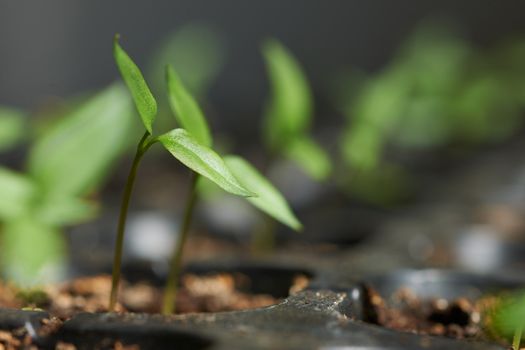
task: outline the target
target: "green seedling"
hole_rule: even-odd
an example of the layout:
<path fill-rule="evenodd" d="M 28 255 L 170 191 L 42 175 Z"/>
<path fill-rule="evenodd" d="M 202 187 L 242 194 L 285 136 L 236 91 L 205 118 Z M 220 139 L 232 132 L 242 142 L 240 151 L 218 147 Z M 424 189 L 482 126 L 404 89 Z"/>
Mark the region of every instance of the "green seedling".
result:
<path fill-rule="evenodd" d="M 120 263 L 127 211 L 132 188 L 138 165 L 144 153 L 155 143 L 159 142 L 177 159 L 192 170 L 191 182 L 178 241 L 171 259 L 163 301 L 163 313 L 170 314 L 175 308 L 177 285 L 180 273 L 183 250 L 188 234 L 194 207 L 197 201 L 196 186 L 199 179 L 206 178 L 228 192 L 246 198 L 254 205 L 288 225 L 300 229 L 300 224 L 291 211 L 281 194 L 245 160 L 236 156 L 227 156 L 222 158 L 212 150 L 212 137 L 203 113 L 193 96 L 188 92 L 175 70 L 169 65 L 166 70 L 166 75 L 169 103 L 178 123 L 183 127 L 155 137 L 151 135 L 152 125 L 154 120 L 156 103 L 147 86 L 138 68 L 119 45 L 117 36 L 115 41 L 114 52 L 116 61 L 122 75 L 133 95 L 139 112 L 143 111 L 142 119 L 147 130 L 140 142 L 125 189 L 120 215 L 115 256 L 112 289 L 110 301 L 110 309 L 114 309 L 120 272 Z"/>
<path fill-rule="evenodd" d="M 405 165 L 389 156 L 393 153 L 419 152 L 438 149 L 446 151 L 449 146 L 468 149 L 481 144 L 497 142 L 510 136 L 524 120 L 521 111 L 524 106 L 522 83 L 517 81 L 523 77 L 521 64 L 509 60 L 511 53 L 521 57 L 519 53 L 525 45 L 514 42 L 496 55 L 491 51 L 474 50 L 470 44 L 451 31 L 449 26 L 426 24 L 414 33 L 401 47 L 390 63 L 377 73 L 364 78 L 355 74 L 350 75 L 340 87 L 339 107 L 348 119 L 340 140 L 341 163 L 346 167 L 339 181 L 355 195 L 378 204 L 390 204 L 405 199 L 412 183 Z M 392 181 L 387 169 L 403 170 L 405 179 L 397 176 L 398 181 Z M 383 183 L 390 181 L 390 188 L 399 188 L 390 195 L 385 194 Z M 358 79 L 359 86 L 355 86 Z"/>
<path fill-rule="evenodd" d="M 20 301 L 24 305 L 29 305 L 33 308 L 44 308 L 49 306 L 51 300 L 48 294 L 44 290 L 40 289 L 26 289 L 19 291 L 16 295 L 16 299 Z"/>
<path fill-rule="evenodd" d="M 114 41 L 114 57 L 121 74 L 130 91 L 146 131 L 138 144 L 137 149 L 124 190 L 117 232 L 111 291 L 110 296 L 109 309 L 113 311 L 116 304 L 119 280 L 126 219 L 132 191 L 138 167 L 142 158 L 148 149 L 155 143 L 159 143 L 183 164 L 193 171 L 190 198 L 186 204 L 181 240 L 179 246 L 183 246 L 193 211 L 193 205 L 194 187 L 199 175 L 206 177 L 228 192 L 241 196 L 250 196 L 255 195 L 243 187 L 228 169 L 222 158 L 209 147 L 209 142 L 204 133 L 196 132 L 194 136 L 184 129 L 174 129 L 164 134 L 157 136 L 153 136 L 153 125 L 157 111 L 157 104 L 139 69 L 118 43 L 118 35 Z M 172 262 L 170 275 L 177 275 L 180 267 L 180 254 L 176 254 Z M 179 108 L 192 110 L 195 106 L 185 96 L 181 96 Z M 175 288 L 169 281 L 167 289 Z"/>
<path fill-rule="evenodd" d="M 491 331 L 498 336 L 503 338 L 512 340 L 512 346 L 513 350 L 519 350 L 522 337 L 522 334 L 525 323 L 525 294 L 521 293 L 521 294 L 503 298 L 498 302 L 491 314 L 491 323 L 488 325 Z"/>
<path fill-rule="evenodd" d="M 2 242 L 1 267 L 4 276 L 20 285 L 29 286 L 61 278 L 64 272 L 65 244 L 62 232 L 64 227 L 85 221 L 94 217 L 97 212 L 97 204 L 85 198 L 99 187 L 108 173 L 109 167 L 124 150 L 125 141 L 131 126 L 132 104 L 122 85 L 114 85 L 97 94 L 58 119 L 41 134 L 29 148 L 27 171 L 23 173 L 0 167 L 0 221 L 2 225 L 1 238 Z M 14 129 L 19 130 L 24 121 L 12 121 L 16 114 L 22 117 L 22 113 L 10 113 L 11 125 L 20 125 Z M 32 136 L 32 129 L 24 128 L 20 135 L 27 138 Z"/>
<path fill-rule="evenodd" d="M 296 230 L 300 230 L 302 226 L 289 207 L 286 201 L 276 188 L 247 161 L 239 156 L 228 155 L 223 158 L 230 170 L 242 185 L 254 192 L 258 196 L 246 197 L 249 202 L 256 207 L 282 223 L 291 227 Z M 195 99 L 184 86 L 180 78 L 172 67 L 168 66 L 166 70 L 166 76 L 170 105 L 178 123 L 200 140 L 203 144 L 211 146 L 213 142 L 209 127 L 202 111 Z M 176 284 L 178 280 L 178 273 L 180 264 L 183 246 L 188 230 L 189 221 L 185 220 L 183 224 L 181 241 L 176 248 L 172 265 L 174 267 L 168 276 L 168 283 L 165 295 L 163 313 L 171 313 L 174 309 Z M 192 208 L 195 204 L 196 198 L 195 188 L 197 180 L 195 178 L 188 200 L 188 208 Z"/>
<path fill-rule="evenodd" d="M 330 159 L 326 153 L 309 134 L 313 110 L 313 102 L 312 93 L 305 75 L 299 63 L 285 47 L 276 40 L 272 39 L 264 43 L 262 50 L 271 84 L 271 96 L 267 105 L 264 120 L 264 138 L 268 147 L 273 154 L 277 154 L 293 161 L 315 180 L 324 180 L 329 176 L 332 167 Z"/>
<path fill-rule="evenodd" d="M 271 86 L 271 95 L 267 103 L 264 117 L 263 138 L 271 154 L 271 159 L 282 158 L 292 161 L 311 178 L 317 181 L 325 180 L 329 176 L 332 166 L 328 155 L 310 135 L 311 122 L 313 111 L 313 98 L 307 79 L 299 63 L 285 47 L 276 40 L 271 39 L 265 42 L 262 47 L 262 52 L 264 57 Z M 253 235 L 253 251 L 258 252 L 263 252 L 273 249 L 274 243 L 274 226 L 272 221 L 264 220 Z M 289 223 L 282 222 L 298 231 L 299 226 Z"/>

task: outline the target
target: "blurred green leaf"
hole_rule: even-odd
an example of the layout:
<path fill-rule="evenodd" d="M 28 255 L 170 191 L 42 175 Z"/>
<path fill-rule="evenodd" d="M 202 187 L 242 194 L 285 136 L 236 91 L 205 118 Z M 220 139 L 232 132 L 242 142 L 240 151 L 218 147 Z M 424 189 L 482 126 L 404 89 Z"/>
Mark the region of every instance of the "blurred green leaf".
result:
<path fill-rule="evenodd" d="M 394 143 L 402 147 L 415 149 L 418 148 L 429 148 L 441 146 L 449 142 L 453 133 L 452 128 L 452 123 L 449 118 L 450 112 L 450 106 L 439 98 L 432 95 L 427 96 L 413 97 L 407 104 L 405 112 L 393 130 L 391 138 Z"/>
<path fill-rule="evenodd" d="M 341 140 L 341 150 L 343 159 L 347 165 L 356 169 L 361 170 L 370 171 L 377 167 L 381 162 L 383 141 L 381 131 L 372 124 L 362 123 L 357 125 L 353 128 L 344 130 Z"/>
<path fill-rule="evenodd" d="M 26 126 L 27 128 L 25 114 L 21 111 L 16 109 L 0 106 L 0 151 L 5 150 L 15 145 L 19 142 L 26 136 L 27 133 Z"/>
<path fill-rule="evenodd" d="M 98 214 L 98 204 L 81 199 L 72 197 L 53 196 L 43 199 L 35 209 L 35 216 L 39 222 L 56 227 L 67 225 L 76 224 L 92 219 Z"/>
<path fill-rule="evenodd" d="M 132 106 L 125 88 L 119 84 L 114 84 L 96 95 L 69 115 L 62 119 L 41 138 L 37 140 L 30 152 L 28 166 L 30 175 L 43 187 L 45 193 L 59 193 L 63 196 L 72 196 L 85 194 L 101 183 L 109 168 L 123 149 L 132 126 Z"/>
<path fill-rule="evenodd" d="M 469 44 L 458 35 L 453 26 L 442 23 L 427 22 L 420 26 L 408 39 L 401 48 L 392 64 L 392 68 L 403 71 L 405 75 L 409 76 L 415 90 L 420 93 L 437 95 L 442 94 L 448 94 L 458 88 L 464 78 L 467 66 L 472 60 L 472 50 Z"/>
<path fill-rule="evenodd" d="M 171 64 L 180 75 L 181 80 L 185 82 L 187 89 L 199 100 L 204 96 L 209 89 L 210 85 L 218 74 L 224 64 L 226 53 L 224 40 L 218 33 L 217 29 L 211 27 L 204 23 L 191 23 L 185 25 L 166 37 L 154 54 L 149 66 L 149 72 L 156 89 L 153 91 L 164 91 L 164 81 L 165 73 L 164 68 L 166 64 Z"/>
<path fill-rule="evenodd" d="M 277 149 L 281 146 L 287 143 L 296 136 L 306 132 L 309 126 L 313 108 L 312 95 L 306 78 L 299 64 L 296 60 L 286 48 L 276 40 L 269 40 L 263 44 L 262 50 L 265 59 L 270 80 L 272 93 L 267 109 L 265 117 L 265 137 L 270 147 Z"/>
<path fill-rule="evenodd" d="M 283 195 L 254 167 L 245 160 L 238 156 L 229 155 L 224 157 L 226 164 L 242 185 L 257 193 L 258 197 L 248 197 L 247 200 L 255 206 L 277 220 L 295 230 L 301 230 L 303 227 L 292 211 Z"/>
<path fill-rule="evenodd" d="M 166 68 L 166 77 L 168 89 L 168 95 L 171 109 L 179 124 L 190 133 L 202 144 L 208 147 L 210 147 L 212 143 L 210 132 L 205 118 L 200 108 L 195 100 L 186 89 L 174 69 L 169 64 Z"/>
<path fill-rule="evenodd" d="M 463 139 L 470 142 L 477 143 L 495 141 L 499 141 L 507 137 L 516 131 L 523 119 L 518 108 L 519 106 L 516 97 L 509 93 L 507 86 L 496 78 L 484 76 L 473 79 L 466 84 L 458 95 L 455 101 L 454 110 L 456 117 L 454 120 L 456 133 Z"/>
<path fill-rule="evenodd" d="M 175 129 L 157 138 L 170 153 L 177 159 L 189 168 L 212 181 L 226 191 L 239 196 L 254 196 L 254 194 L 242 186 L 230 171 L 221 157 L 210 148 L 201 144 L 189 133 L 183 129 Z"/>
<path fill-rule="evenodd" d="M 511 339 L 516 329 L 519 328 L 523 329 L 525 325 L 525 295 L 522 291 L 521 294 L 515 294 L 502 298 L 496 305 L 494 309 L 491 313 L 491 323 L 488 324 L 492 331 L 501 336 Z"/>
<path fill-rule="evenodd" d="M 328 154 L 311 138 L 305 136 L 294 139 L 287 147 L 284 152 L 286 157 L 298 164 L 306 173 L 314 179 L 319 181 L 324 180 L 330 175 L 332 169 L 332 165 Z"/>
<path fill-rule="evenodd" d="M 118 42 L 119 37 L 116 34 L 114 41 L 114 57 L 122 77 L 131 93 L 137 109 L 145 127 L 150 134 L 152 134 L 152 126 L 157 113 L 157 103 L 145 81 L 140 70 L 124 50 L 120 46 Z"/>
<path fill-rule="evenodd" d="M 30 211 L 31 207 L 37 196 L 37 188 L 31 179 L 25 175 L 4 168 L 0 168 L 0 219 L 4 220 L 8 220 L 19 216 Z"/>
<path fill-rule="evenodd" d="M 413 192 L 413 183 L 408 175 L 403 168 L 395 164 L 381 163 L 377 168 L 370 170 L 363 169 L 354 171 L 349 177 L 347 173 L 344 180 L 346 187 L 352 195 L 365 201 L 378 206 L 389 207 L 409 199 Z"/>
<path fill-rule="evenodd" d="M 54 228 L 34 220 L 34 218 L 22 216 L 16 220 L 6 222 L 3 227 L 1 244 L 2 248 L 2 253 L 0 257 L 4 273 L 6 278 L 23 286 L 29 286 L 58 280 L 64 277 L 65 261 L 64 263 L 65 245 L 61 233 Z"/>

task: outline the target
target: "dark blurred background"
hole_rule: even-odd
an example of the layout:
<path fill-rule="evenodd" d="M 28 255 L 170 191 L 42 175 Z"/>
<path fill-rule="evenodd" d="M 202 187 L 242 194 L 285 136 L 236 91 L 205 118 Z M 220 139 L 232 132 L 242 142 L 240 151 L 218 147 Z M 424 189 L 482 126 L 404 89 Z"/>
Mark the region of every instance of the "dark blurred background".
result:
<path fill-rule="evenodd" d="M 332 232 L 337 244 L 353 244 L 377 232 L 387 232 L 389 236 L 400 238 L 399 249 L 404 257 L 413 237 L 416 260 L 425 262 L 441 251 L 433 236 L 455 235 L 473 223 L 491 221 L 470 207 L 504 202 L 506 214 L 520 222 L 516 234 L 524 233 L 525 201 L 522 136 L 525 123 L 525 2 L 384 0 L 352 1 L 262 1 L 240 0 L 206 1 L 130 1 L 21 0 L 0 2 L 0 106 L 19 107 L 24 113 L 45 123 L 35 123 L 28 139 L 46 134 L 46 123 L 74 111 L 87 92 L 95 92 L 120 79 L 112 54 L 113 34 L 121 33 L 121 44 L 143 70 L 172 129 L 173 121 L 167 107 L 162 78 L 159 85 L 150 75 L 151 67 L 163 67 L 163 57 L 154 56 L 170 36 L 191 24 L 204 24 L 216 38 L 210 41 L 211 53 L 191 70 L 174 64 L 184 80 L 211 64 L 208 80 L 198 95 L 222 150 L 239 153 L 254 161 L 283 192 L 306 225 L 305 236 L 325 241 Z M 280 159 L 273 159 L 261 144 L 261 122 L 270 87 L 260 44 L 271 36 L 281 41 L 302 65 L 315 97 L 315 124 L 321 127 L 308 130 L 332 158 L 334 172 L 323 184 L 313 181 Z M 181 200 L 187 173 L 168 154 L 146 159 L 137 187 L 130 228 L 137 236 L 160 227 L 159 244 L 152 249 L 154 258 L 176 225 L 173 219 L 182 209 Z M 101 202 L 109 209 L 96 225 L 73 235 L 73 245 L 89 252 L 106 247 L 105 265 L 110 259 L 116 212 L 130 159 L 118 162 Z M 238 203 L 229 204 L 222 197 L 201 211 L 210 232 L 222 230 L 217 221 L 240 222 L 238 232 L 253 233 L 257 215 L 246 221 Z M 402 210 L 405 203 L 416 203 L 411 209 L 421 210 L 426 202 L 435 224 L 429 225 L 426 215 L 410 229 L 394 230 L 379 227 L 392 216 L 391 209 Z M 26 144 L 5 155 L 5 165 L 22 170 Z M 381 236 L 380 245 L 389 250 L 396 248 Z M 432 248 L 432 254 L 419 254 L 421 244 Z M 439 23 L 437 33 L 425 27 L 428 22 Z M 165 216 L 150 213 L 165 209 Z M 46 163 L 49 153 L 41 151 Z M 227 216 L 232 212 L 242 219 Z M 486 155 L 496 151 L 492 160 Z M 229 225 L 224 231 L 234 231 Z"/>
<path fill-rule="evenodd" d="M 226 118 L 235 116 L 246 118 L 259 116 L 267 84 L 259 48 L 261 41 L 268 36 L 274 36 L 283 41 L 302 62 L 315 90 L 322 90 L 340 67 L 352 64 L 367 70 L 375 70 L 386 62 L 395 50 L 420 21 L 429 17 L 440 17 L 457 23 L 468 39 L 478 45 L 486 45 L 511 34 L 525 31 L 523 16 L 525 5 L 524 1 L 397 1 L 383 0 L 361 1 L 273 1 L 226 0 L 222 1 L 128 1 L 124 0 L 106 1 L 50 0 L 43 2 L 19 0 L 17 1 L 0 1 L 0 104 L 33 108 L 50 96 L 70 96 L 88 89 L 97 89 L 118 78 L 111 54 L 111 38 L 118 31 L 123 35 L 123 43 L 139 64 L 145 64 L 150 53 L 167 34 L 192 21 L 202 21 L 214 27 L 226 39 L 227 51 L 225 66 L 210 93 L 210 99 Z"/>

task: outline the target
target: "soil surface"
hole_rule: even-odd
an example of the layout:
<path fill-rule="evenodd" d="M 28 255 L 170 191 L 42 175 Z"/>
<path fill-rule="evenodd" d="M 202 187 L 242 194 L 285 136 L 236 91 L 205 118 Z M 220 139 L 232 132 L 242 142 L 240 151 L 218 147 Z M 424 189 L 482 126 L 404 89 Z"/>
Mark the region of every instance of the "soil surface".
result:
<path fill-rule="evenodd" d="M 445 336 L 460 339 L 470 339 L 495 341 L 505 344 L 505 342 L 489 331 L 490 315 L 495 306 L 501 298 L 494 296 L 487 296 L 474 301 L 462 297 L 452 300 L 441 298 L 422 299 L 417 296 L 408 288 L 402 288 L 398 290 L 390 297 L 389 301 L 385 300 L 378 292 L 371 288 L 367 288 L 367 309 L 365 317 L 365 321 L 395 330 L 419 334 Z"/>
<path fill-rule="evenodd" d="M 107 311 L 112 276 L 106 275 L 99 276 L 79 278 L 62 284 L 45 286 L 40 289 L 28 290 L 21 290 L 12 285 L 0 284 L 0 307 L 43 309 L 59 319 L 66 319 L 80 312 L 103 312 Z M 249 292 L 251 282 L 248 276 L 239 273 L 221 273 L 206 275 L 187 274 L 183 276 L 178 292 L 176 304 L 177 313 L 206 312 L 215 312 L 248 309 L 267 306 L 278 303 L 280 299 L 267 294 L 253 294 Z M 123 281 L 119 293 L 117 312 L 160 313 L 163 289 L 146 282 L 130 284 Z M 305 287 L 308 281 L 305 276 L 298 275 L 290 289 L 292 293 Z"/>
<path fill-rule="evenodd" d="M 107 312 L 112 277 L 106 274 L 97 276 L 81 278 L 57 285 L 45 286 L 39 289 L 23 290 L 10 284 L 0 283 L 0 307 L 34 310 L 47 310 L 52 318 L 43 320 L 39 335 L 44 336 L 52 334 L 59 330 L 63 322 L 80 312 Z M 231 311 L 264 307 L 278 303 L 282 300 L 267 294 L 253 294 L 249 293 L 251 281 L 248 276 L 239 273 L 221 273 L 206 275 L 187 274 L 183 276 L 176 300 L 176 313 Z M 122 281 L 119 293 L 119 301 L 116 312 L 160 313 L 163 290 L 146 282 L 131 284 Z M 25 327 L 11 331 L 0 330 L 0 350 L 25 349 L 31 350 L 39 348 L 32 343 L 32 336 Z M 306 287 L 308 280 L 306 276 L 298 275 L 290 289 L 291 294 Z M 111 348 L 125 350 L 140 349 L 134 345 L 126 345 L 116 342 Z M 55 349 L 75 350 L 74 345 L 59 342 Z"/>

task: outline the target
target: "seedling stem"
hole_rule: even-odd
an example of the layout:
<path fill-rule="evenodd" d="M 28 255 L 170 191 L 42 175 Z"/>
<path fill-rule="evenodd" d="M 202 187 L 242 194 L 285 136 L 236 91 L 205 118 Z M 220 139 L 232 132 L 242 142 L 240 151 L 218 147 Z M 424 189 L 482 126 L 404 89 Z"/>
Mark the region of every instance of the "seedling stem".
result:
<path fill-rule="evenodd" d="M 162 313 L 166 316 L 175 312 L 176 297 L 179 278 L 181 272 L 183 249 L 186 242 L 195 204 L 197 199 L 196 192 L 196 186 L 199 176 L 198 174 L 192 171 L 190 188 L 188 194 L 182 225 L 179 238 L 174 249 L 174 254 L 170 263 L 170 269 L 167 277 L 167 281 L 163 300 Z"/>
<path fill-rule="evenodd" d="M 513 339 L 513 348 L 514 350 L 518 350 L 520 349 L 520 345 L 522 334 L 523 327 L 521 326 L 516 328 Z"/>
<path fill-rule="evenodd" d="M 145 152 L 152 144 L 151 142 L 146 143 L 150 134 L 146 132 L 138 144 L 137 149 L 127 180 L 125 187 L 121 205 L 117 231 L 117 235 L 114 258 L 112 276 L 112 283 L 110 295 L 109 310 L 114 312 L 117 300 L 118 288 L 121 272 L 121 264 L 125 227 L 129 205 L 138 167 Z"/>

